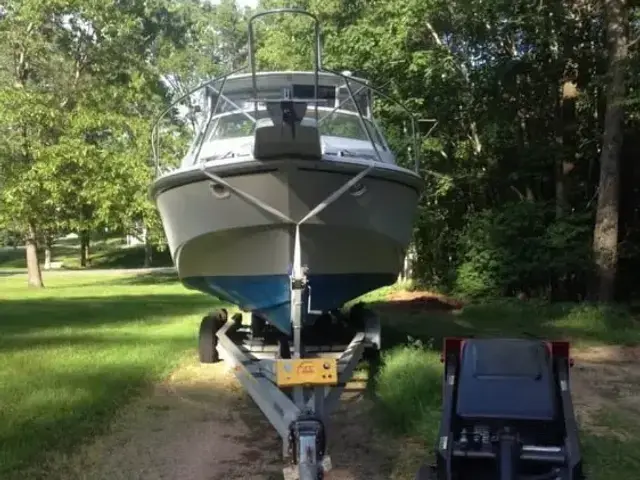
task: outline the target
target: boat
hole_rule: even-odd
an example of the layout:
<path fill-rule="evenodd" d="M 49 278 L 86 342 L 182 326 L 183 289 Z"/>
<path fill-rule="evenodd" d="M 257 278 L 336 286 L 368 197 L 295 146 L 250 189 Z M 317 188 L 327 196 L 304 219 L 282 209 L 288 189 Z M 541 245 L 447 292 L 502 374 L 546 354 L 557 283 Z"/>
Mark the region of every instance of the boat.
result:
<path fill-rule="evenodd" d="M 253 41 L 250 35 L 248 72 L 236 71 L 214 79 L 197 88 L 206 98 L 205 118 L 178 167 L 160 173 L 150 187 L 150 194 L 158 209 L 174 264 L 183 284 L 260 316 L 284 335 L 292 334 L 292 274 L 301 269 L 309 284 L 308 312 L 329 312 L 370 291 L 395 283 L 402 268 L 424 182 L 418 172 L 417 147 L 413 149 L 415 168 L 402 167 L 373 115 L 373 98 L 383 94 L 362 77 L 324 68 L 321 61 L 319 34 L 313 69 L 309 71 L 257 71 Z"/>

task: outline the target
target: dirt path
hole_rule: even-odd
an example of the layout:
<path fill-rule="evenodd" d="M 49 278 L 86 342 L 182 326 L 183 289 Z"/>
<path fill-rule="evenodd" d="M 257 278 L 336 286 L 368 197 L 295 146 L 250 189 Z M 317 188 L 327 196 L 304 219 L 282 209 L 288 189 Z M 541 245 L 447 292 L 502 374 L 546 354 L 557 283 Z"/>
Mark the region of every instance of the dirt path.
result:
<path fill-rule="evenodd" d="M 65 459 L 61 477 L 70 480 L 162 480 L 231 480 L 240 479 L 273 480 L 282 478 L 281 444 L 277 435 L 248 397 L 224 364 L 201 365 L 194 360 L 178 370 L 149 396 L 140 400 L 117 419 L 110 434 L 99 438 L 69 459 Z M 368 402 L 361 391 L 347 394 L 343 406 L 335 413 L 331 438 L 333 469 L 328 476 L 328 480 L 377 480 L 399 478 L 394 470 L 402 467 L 403 455 L 389 446 L 389 442 L 382 438 L 375 440 L 368 413 Z M 411 449 L 403 448 L 405 454 Z"/>
<path fill-rule="evenodd" d="M 598 346 L 578 350 L 573 354 L 576 364 L 571 373 L 572 393 L 578 421 L 581 427 L 595 434 L 614 435 L 624 439 L 635 426 L 640 426 L 640 347 Z"/>

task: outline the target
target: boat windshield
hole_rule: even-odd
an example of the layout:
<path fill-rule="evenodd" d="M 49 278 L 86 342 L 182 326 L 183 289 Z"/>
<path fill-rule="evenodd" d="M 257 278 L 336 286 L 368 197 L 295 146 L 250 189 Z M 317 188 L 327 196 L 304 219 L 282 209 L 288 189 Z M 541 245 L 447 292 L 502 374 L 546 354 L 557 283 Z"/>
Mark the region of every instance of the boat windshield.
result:
<path fill-rule="evenodd" d="M 361 120 L 357 114 L 338 110 L 334 111 L 328 108 L 318 108 L 319 133 L 324 136 L 333 136 L 365 141 L 371 141 L 361 125 Z M 249 136 L 253 134 L 255 111 L 249 110 L 244 112 L 229 113 L 214 117 L 205 141 L 209 142 Z M 371 137 L 382 149 L 386 150 L 385 144 L 378 132 L 370 120 L 363 119 Z M 264 109 L 259 109 L 256 120 L 269 117 L 268 112 Z M 315 108 L 307 112 L 308 118 L 315 118 Z"/>

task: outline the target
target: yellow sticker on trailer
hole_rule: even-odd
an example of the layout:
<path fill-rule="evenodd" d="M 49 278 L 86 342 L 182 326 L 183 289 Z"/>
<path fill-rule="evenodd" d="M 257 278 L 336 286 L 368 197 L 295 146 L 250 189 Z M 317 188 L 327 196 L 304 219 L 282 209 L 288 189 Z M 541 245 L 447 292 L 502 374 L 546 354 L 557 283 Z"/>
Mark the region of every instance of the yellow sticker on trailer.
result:
<path fill-rule="evenodd" d="M 281 387 L 285 387 L 307 385 L 336 385 L 338 382 L 338 374 L 337 359 L 323 358 L 307 358 L 303 359 L 281 359 L 276 361 L 276 383 Z"/>

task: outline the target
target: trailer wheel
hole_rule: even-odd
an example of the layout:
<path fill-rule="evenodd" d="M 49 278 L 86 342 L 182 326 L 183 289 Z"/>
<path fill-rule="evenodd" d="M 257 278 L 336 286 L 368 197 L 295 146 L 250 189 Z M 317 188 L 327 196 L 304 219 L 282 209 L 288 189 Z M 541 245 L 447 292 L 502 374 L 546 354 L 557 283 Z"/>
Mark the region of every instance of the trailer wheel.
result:
<path fill-rule="evenodd" d="M 199 358 L 201 363 L 215 363 L 219 361 L 219 355 L 217 349 L 218 340 L 216 334 L 219 327 L 220 319 L 208 315 L 202 319 L 199 332 Z"/>
<path fill-rule="evenodd" d="M 208 315 L 215 320 L 215 328 L 214 333 L 221 328 L 227 322 L 228 318 L 228 312 L 226 308 L 222 308 L 212 312 Z"/>
<path fill-rule="evenodd" d="M 436 480 L 436 477 L 432 467 L 428 465 L 423 464 L 418 471 L 416 475 L 415 480 Z"/>

